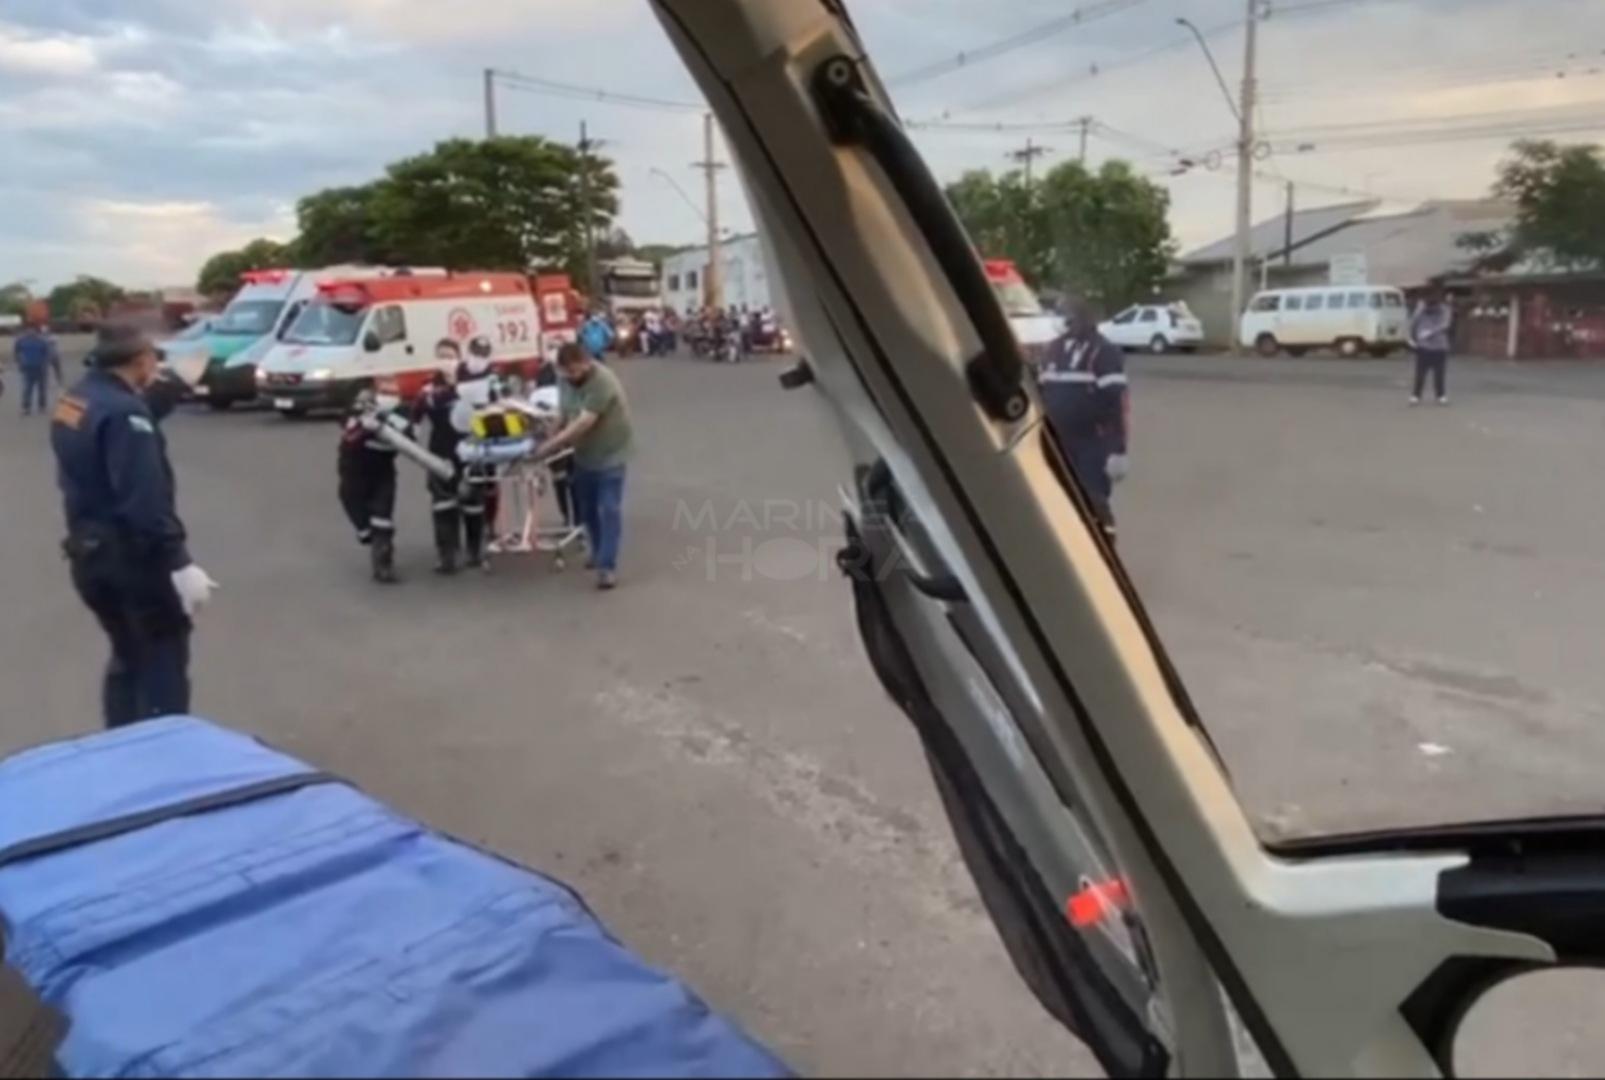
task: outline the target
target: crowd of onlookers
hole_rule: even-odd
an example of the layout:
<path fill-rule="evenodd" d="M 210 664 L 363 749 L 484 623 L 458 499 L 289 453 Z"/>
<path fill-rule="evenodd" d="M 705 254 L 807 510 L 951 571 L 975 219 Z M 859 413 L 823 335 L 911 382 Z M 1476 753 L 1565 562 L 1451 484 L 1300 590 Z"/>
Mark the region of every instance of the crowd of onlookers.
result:
<path fill-rule="evenodd" d="M 790 338 L 769 306 L 752 309 L 745 304 L 719 308 L 692 309 L 682 315 L 671 307 L 653 308 L 608 315 L 600 311 L 593 312 L 580 329 L 580 344 L 595 358 L 606 354 L 659 356 L 674 354 L 684 345 L 695 355 L 719 359 L 737 359 L 754 352 L 777 352 L 789 350 Z"/>

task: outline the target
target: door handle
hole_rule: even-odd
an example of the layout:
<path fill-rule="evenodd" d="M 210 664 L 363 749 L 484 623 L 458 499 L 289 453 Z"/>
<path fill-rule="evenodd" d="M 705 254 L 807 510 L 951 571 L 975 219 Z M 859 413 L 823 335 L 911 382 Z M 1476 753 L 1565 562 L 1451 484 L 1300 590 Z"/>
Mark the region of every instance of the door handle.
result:
<path fill-rule="evenodd" d="M 1025 365 L 1015 335 L 980 264 L 973 245 L 919 153 L 898 121 L 867 91 L 856 63 L 842 55 L 822 62 L 814 77 L 815 92 L 836 141 L 859 144 L 874 158 L 900 196 L 981 339 L 982 351 L 965 366 L 972 394 L 993 419 L 1012 422 L 1025 416 L 1030 402 L 1024 386 Z"/>

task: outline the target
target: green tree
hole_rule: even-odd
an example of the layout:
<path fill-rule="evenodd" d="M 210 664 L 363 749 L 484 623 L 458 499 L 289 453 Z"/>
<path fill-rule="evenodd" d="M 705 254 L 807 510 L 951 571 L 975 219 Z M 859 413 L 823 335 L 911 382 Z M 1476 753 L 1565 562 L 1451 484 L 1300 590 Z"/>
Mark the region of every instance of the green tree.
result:
<path fill-rule="evenodd" d="M 1605 268 L 1605 165 L 1598 147 L 1590 145 L 1562 146 L 1550 140 L 1517 141 L 1510 156 L 1501 164 L 1492 194 L 1515 205 L 1517 220 L 1508 235 L 1474 234 L 1461 238 L 1462 247 L 1485 255 L 1501 241 L 1505 247 L 1490 258 L 1507 264 L 1527 255 L 1540 256 L 1565 269 Z"/>
<path fill-rule="evenodd" d="M 417 265 L 526 271 L 534 267 L 583 264 L 585 246 L 582 207 L 587 201 L 592 228 L 607 229 L 618 209 L 617 180 L 609 161 L 589 158 L 582 183 L 582 158 L 575 149 L 533 135 L 482 140 L 453 139 L 438 144 L 433 151 L 392 164 L 374 190 L 370 206 L 373 238 L 394 261 Z"/>
<path fill-rule="evenodd" d="M 1169 194 L 1164 188 L 1133 172 L 1125 161 L 1107 161 L 1095 174 L 1076 162 L 1063 163 L 1047 173 L 1037 194 L 1053 253 L 1053 270 L 1047 281 L 1068 292 L 1075 293 L 1111 312 L 1152 295 L 1166 273 L 1175 247 L 1168 220 Z"/>
<path fill-rule="evenodd" d="M 373 207 L 379 184 L 375 182 L 364 185 L 330 188 L 302 198 L 297 204 L 298 236 L 291 248 L 296 265 L 309 268 L 318 268 L 340 264 L 383 264 L 392 261 L 377 238 L 373 216 Z"/>
<path fill-rule="evenodd" d="M 126 295 L 123 289 L 108 281 L 89 275 L 80 275 L 72 281 L 56 286 L 48 295 L 47 301 L 52 318 L 65 319 L 92 318 L 101 316 L 114 304 Z"/>
<path fill-rule="evenodd" d="M 292 266 L 291 251 L 288 245 L 266 238 L 257 238 L 239 249 L 217 253 L 204 263 L 198 275 L 197 290 L 208 296 L 222 296 L 231 294 L 239 287 L 241 275 L 246 271 Z"/>
<path fill-rule="evenodd" d="M 1031 185 L 1018 170 L 995 177 L 987 171 L 971 171 L 947 189 L 948 198 L 983 256 L 1010 258 L 1033 285 L 1077 293 L 1110 311 L 1151 294 L 1166 272 L 1174 246 L 1168 222 L 1169 196 L 1163 188 L 1134 173 L 1125 162 L 1109 161 L 1094 173 L 1075 161 L 1062 164 Z"/>
<path fill-rule="evenodd" d="M 25 314 L 27 306 L 32 300 L 32 294 L 30 288 L 23 282 L 13 282 L 0 286 L 0 314 L 21 316 Z"/>
<path fill-rule="evenodd" d="M 947 189 L 947 196 L 983 257 L 1011 259 L 1030 283 L 1040 286 L 1051 284 L 1054 267 L 1052 245 L 1038 196 L 1040 185 L 1027 185 L 1022 172 L 1014 170 L 997 177 L 985 170 L 968 171 Z"/>

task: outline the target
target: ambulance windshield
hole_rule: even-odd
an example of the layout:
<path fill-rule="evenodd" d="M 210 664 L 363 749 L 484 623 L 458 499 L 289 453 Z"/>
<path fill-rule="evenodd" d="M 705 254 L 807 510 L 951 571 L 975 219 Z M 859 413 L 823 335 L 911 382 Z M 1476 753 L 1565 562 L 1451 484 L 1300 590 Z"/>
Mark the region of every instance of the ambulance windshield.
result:
<path fill-rule="evenodd" d="M 993 278 L 992 282 L 993 288 L 1008 315 L 1012 317 L 1040 315 L 1043 311 L 1041 304 L 1034 292 L 1020 278 L 1004 279 Z"/>
<path fill-rule="evenodd" d="M 356 341 L 366 314 L 366 308 L 353 309 L 335 305 L 324 301 L 309 303 L 297 318 L 285 337 L 287 343 L 310 345 L 350 345 Z"/>
<path fill-rule="evenodd" d="M 271 332 L 275 322 L 284 305 L 283 300 L 235 300 L 212 325 L 212 332 L 223 335 L 242 335 L 259 336 Z"/>

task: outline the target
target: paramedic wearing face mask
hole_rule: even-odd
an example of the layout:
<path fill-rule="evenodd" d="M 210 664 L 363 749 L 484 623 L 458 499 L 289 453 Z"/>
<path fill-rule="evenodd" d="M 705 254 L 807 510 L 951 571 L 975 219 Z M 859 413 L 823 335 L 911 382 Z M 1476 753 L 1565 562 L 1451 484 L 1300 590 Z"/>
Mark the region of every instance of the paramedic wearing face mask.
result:
<path fill-rule="evenodd" d="M 450 413 L 451 424 L 461 438 L 471 434 L 474 412 L 496 402 L 500 395 L 499 385 L 491 363 L 492 346 L 487 338 L 477 336 L 468 345 L 466 358 L 457 366 L 455 396 Z M 461 485 L 460 507 L 465 543 L 465 564 L 471 568 L 488 569 L 487 557 L 488 539 L 495 527 L 499 505 L 498 493 L 489 473 L 479 466 L 466 469 L 469 479 L 482 481 Z"/>
<path fill-rule="evenodd" d="M 627 463 L 634 452 L 633 429 L 627 399 L 616 375 L 608 367 L 598 364 L 577 345 L 565 344 L 558 353 L 558 364 L 565 384 L 562 400 L 562 428 L 542 445 L 540 455 L 543 459 L 570 447 L 573 451 L 572 489 L 575 512 L 587 535 L 592 567 L 597 571 L 597 588 L 609 591 L 617 585 L 617 566 L 622 530 L 622 501 Z"/>

